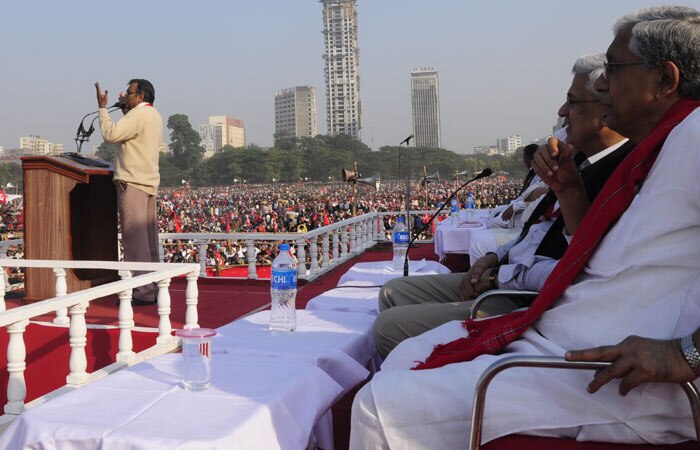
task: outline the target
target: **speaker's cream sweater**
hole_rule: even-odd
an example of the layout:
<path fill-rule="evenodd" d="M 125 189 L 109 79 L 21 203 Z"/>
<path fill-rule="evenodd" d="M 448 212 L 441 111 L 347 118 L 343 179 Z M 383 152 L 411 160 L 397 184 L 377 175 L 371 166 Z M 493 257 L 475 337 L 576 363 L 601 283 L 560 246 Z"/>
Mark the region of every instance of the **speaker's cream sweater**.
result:
<path fill-rule="evenodd" d="M 115 124 L 111 119 L 106 108 L 99 108 L 100 128 L 105 141 L 111 143 L 118 143 L 119 147 L 116 156 L 114 180 L 124 182 L 151 195 L 156 195 L 160 179 L 158 164 L 160 147 L 162 142 L 163 126 L 162 118 L 157 110 L 148 104 L 143 103 L 131 110 Z"/>

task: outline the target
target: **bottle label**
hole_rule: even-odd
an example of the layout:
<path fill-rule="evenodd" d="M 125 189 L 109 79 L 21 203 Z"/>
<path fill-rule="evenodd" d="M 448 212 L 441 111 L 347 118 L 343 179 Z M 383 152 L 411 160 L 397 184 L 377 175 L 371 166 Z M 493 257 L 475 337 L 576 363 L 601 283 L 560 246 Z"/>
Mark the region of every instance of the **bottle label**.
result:
<path fill-rule="evenodd" d="M 287 290 L 296 289 L 297 279 L 297 273 L 296 269 L 290 268 L 273 268 L 271 278 L 271 288 L 279 290 Z"/>
<path fill-rule="evenodd" d="M 457 213 L 459 210 L 458 206 L 456 205 L 452 205 L 451 208 L 451 213 Z"/>
<path fill-rule="evenodd" d="M 408 231 L 397 231 L 393 233 L 393 240 L 394 244 L 408 244 L 409 242 L 409 235 Z"/>

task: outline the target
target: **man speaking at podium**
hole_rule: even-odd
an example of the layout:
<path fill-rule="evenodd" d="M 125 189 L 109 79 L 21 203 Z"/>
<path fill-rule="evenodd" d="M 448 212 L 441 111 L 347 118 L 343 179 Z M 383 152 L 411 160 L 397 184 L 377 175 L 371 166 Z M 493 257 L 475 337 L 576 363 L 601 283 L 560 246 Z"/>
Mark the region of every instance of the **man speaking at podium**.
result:
<path fill-rule="evenodd" d="M 144 79 L 133 79 L 129 81 L 126 93 L 120 93 L 119 99 L 124 117 L 115 123 L 111 119 L 106 109 L 109 102 L 107 89 L 102 93 L 99 83 L 95 83 L 99 113 L 100 129 L 105 142 L 118 144 L 114 175 L 117 192 L 117 199 L 124 257 L 124 261 L 141 262 L 159 262 L 156 208 L 157 189 L 160 181 L 159 168 L 159 150 L 162 142 L 163 126 L 162 117 L 153 106 L 155 96 L 153 84 Z M 157 296 L 157 286 L 152 284 L 134 289 L 132 305 L 155 304 Z"/>

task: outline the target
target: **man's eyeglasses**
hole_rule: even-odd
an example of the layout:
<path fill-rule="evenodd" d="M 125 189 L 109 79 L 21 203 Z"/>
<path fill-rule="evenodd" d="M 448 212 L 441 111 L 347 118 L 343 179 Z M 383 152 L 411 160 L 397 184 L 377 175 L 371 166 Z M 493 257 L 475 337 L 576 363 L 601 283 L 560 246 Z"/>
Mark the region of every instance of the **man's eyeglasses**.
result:
<path fill-rule="evenodd" d="M 614 73 L 616 66 L 620 66 L 643 65 L 644 63 L 640 61 L 634 62 L 604 62 L 604 76 L 607 77 Z"/>
<path fill-rule="evenodd" d="M 135 95 L 139 93 L 135 91 L 133 92 L 131 92 L 127 91 L 126 94 L 127 98 L 130 95 L 134 94 Z"/>
<path fill-rule="evenodd" d="M 598 102 L 601 100 L 597 99 L 593 99 L 581 100 L 572 98 L 567 96 L 566 101 L 566 105 L 570 106 L 582 103 L 589 103 Z"/>

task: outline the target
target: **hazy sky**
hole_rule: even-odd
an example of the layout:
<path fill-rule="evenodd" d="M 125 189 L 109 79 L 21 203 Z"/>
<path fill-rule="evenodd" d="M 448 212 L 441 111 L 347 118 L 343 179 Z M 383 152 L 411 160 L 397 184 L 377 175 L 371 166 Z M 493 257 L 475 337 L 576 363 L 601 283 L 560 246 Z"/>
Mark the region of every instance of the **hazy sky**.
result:
<path fill-rule="evenodd" d="M 315 0 L 260 0 L 170 1 L 150 0 L 109 2 L 26 0 L 4 3 L 0 15 L 0 62 L 1 66 L 0 147 L 18 148 L 20 136 L 37 134 L 74 152 L 74 133 L 83 114 L 97 109 L 93 84 L 96 80 L 109 90 L 111 104 L 130 78 L 148 78 L 156 85 L 156 105 L 165 119 L 176 112 L 186 114 L 195 128 L 210 115 L 227 115 L 244 120 L 248 142 L 271 147 L 274 138 L 274 91 L 298 85 L 316 86 L 319 133 L 326 133 L 323 69 L 322 4 Z M 462 153 L 471 152 L 475 145 L 495 145 L 496 138 L 519 133 L 525 142 L 549 133 L 570 82 L 570 68 L 578 55 L 605 51 L 612 38 L 611 27 L 616 18 L 632 10 L 665 2 L 646 0 L 358 0 L 361 93 L 363 116 L 362 140 L 372 148 L 397 144 L 411 133 L 410 72 L 416 66 L 435 66 L 439 73 L 443 147 Z M 88 151 L 102 141 L 98 130 L 85 147 Z M 700 0 L 676 2 L 700 9 Z"/>

